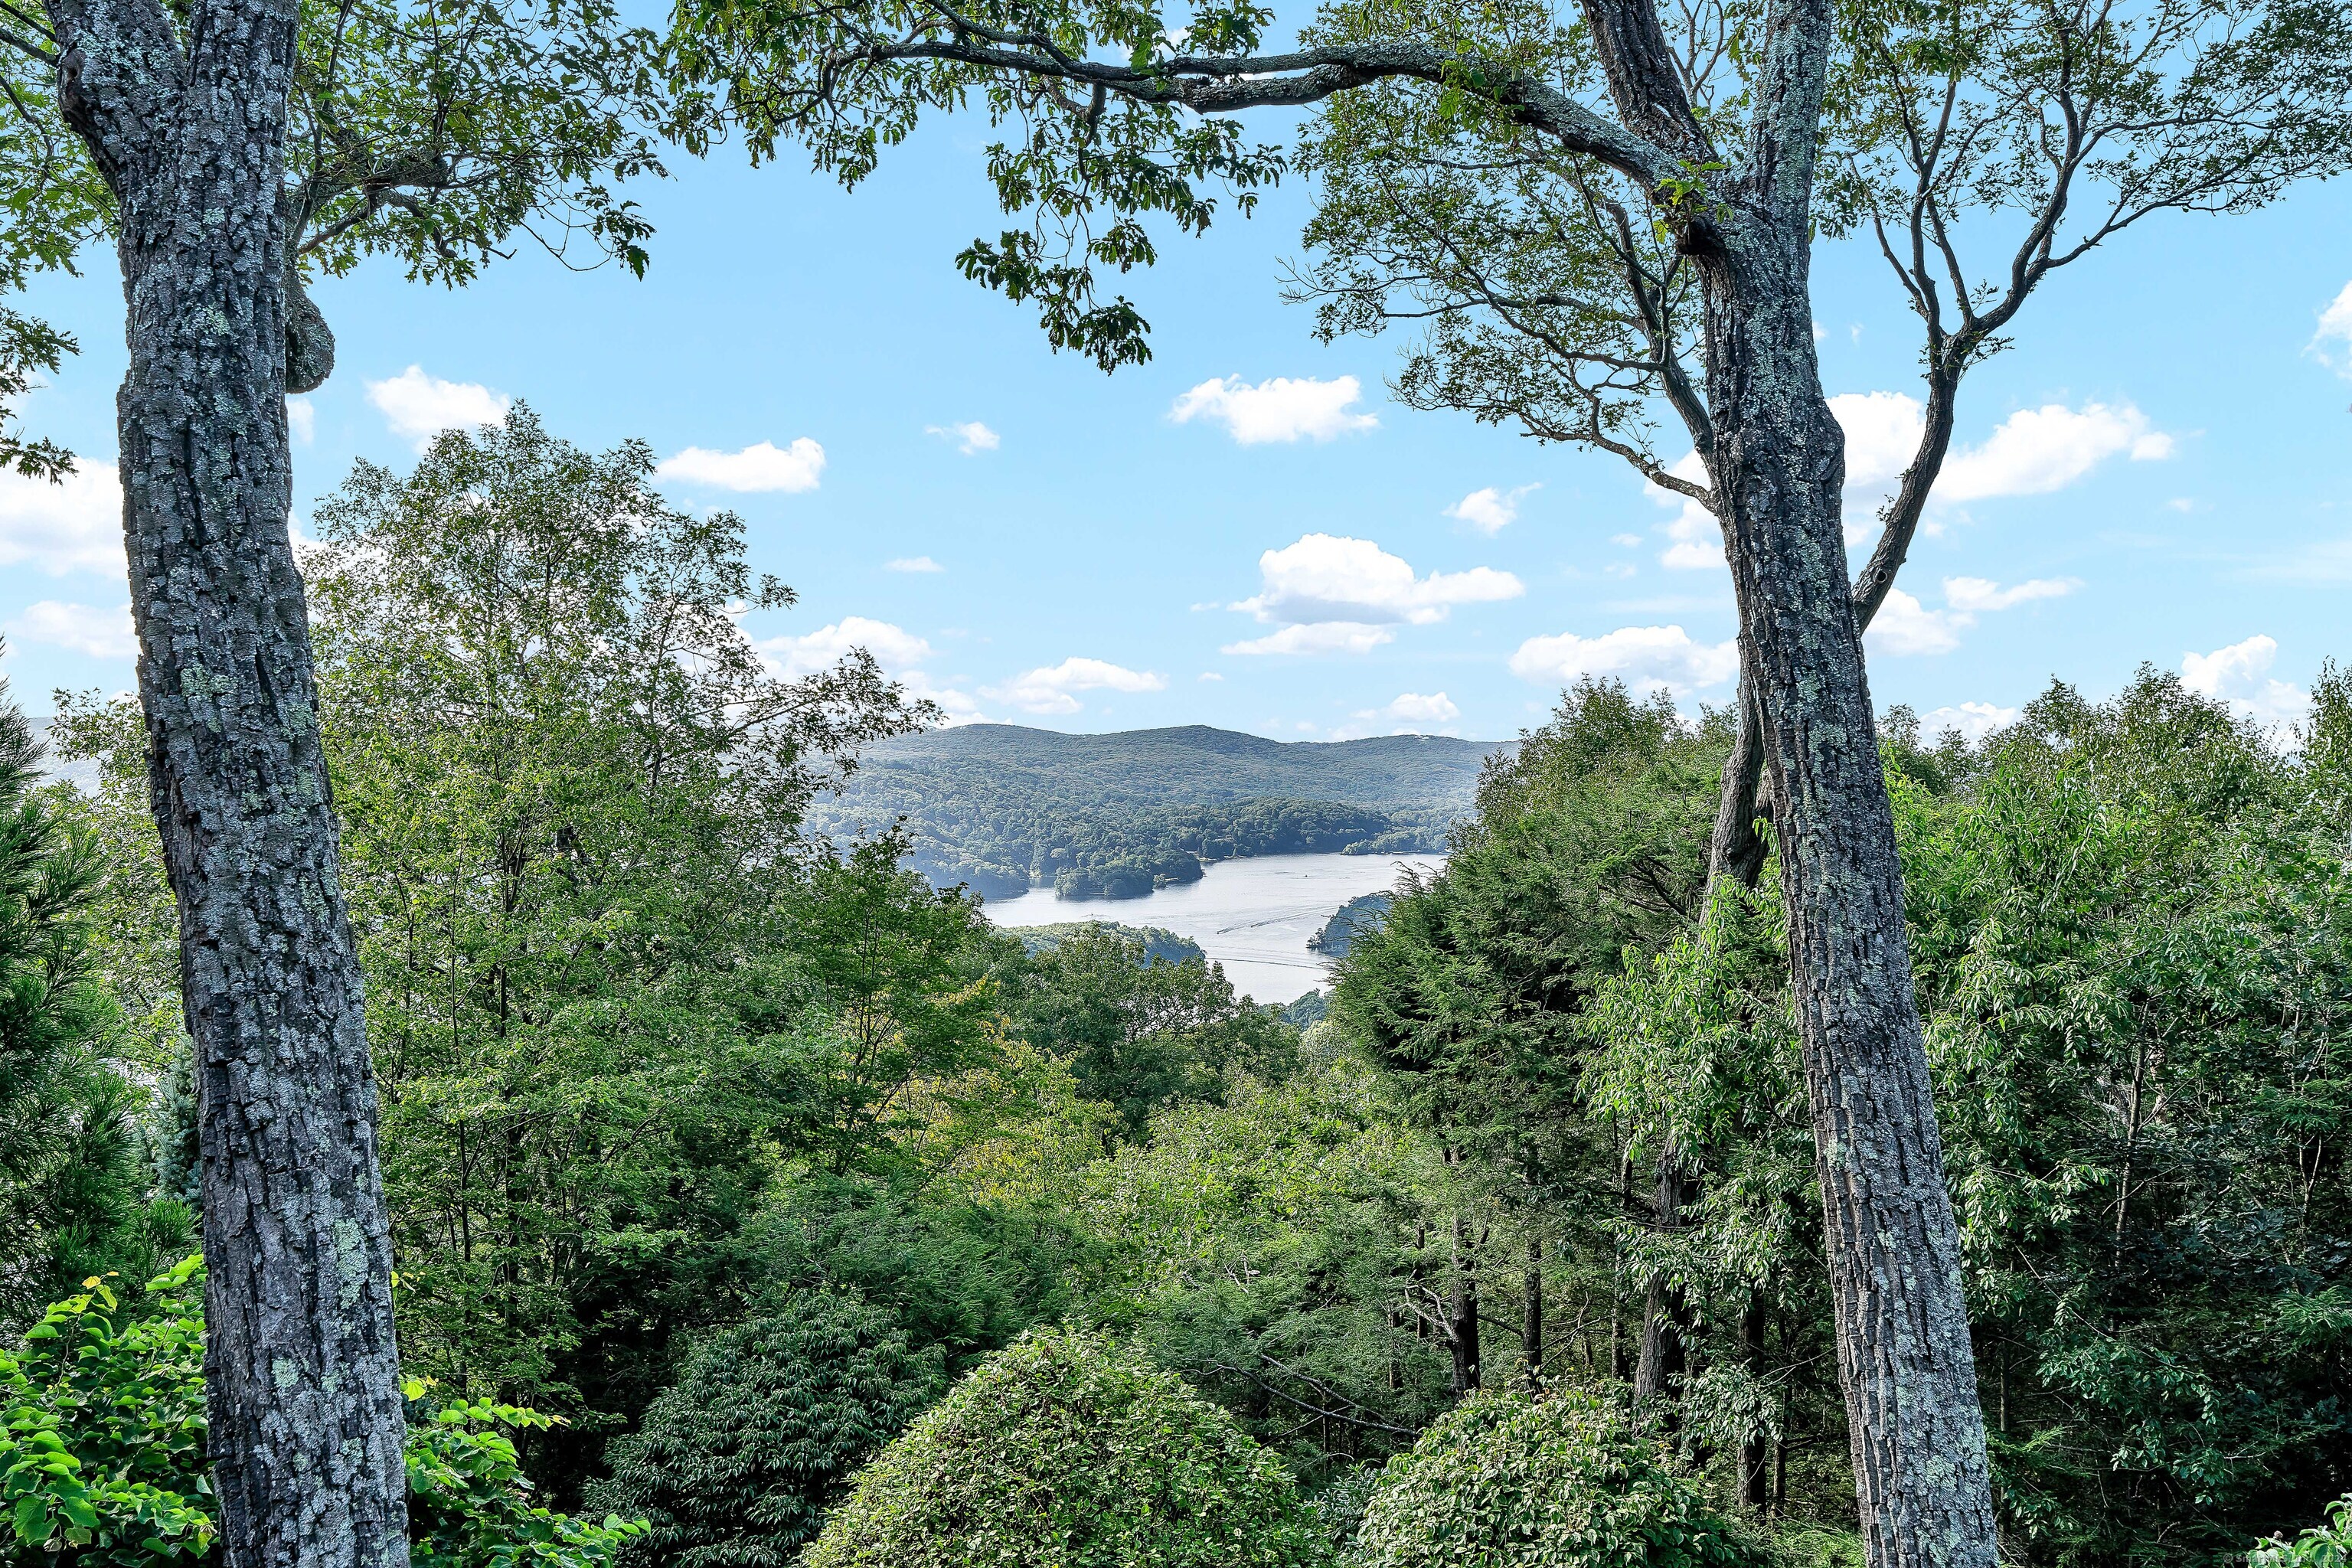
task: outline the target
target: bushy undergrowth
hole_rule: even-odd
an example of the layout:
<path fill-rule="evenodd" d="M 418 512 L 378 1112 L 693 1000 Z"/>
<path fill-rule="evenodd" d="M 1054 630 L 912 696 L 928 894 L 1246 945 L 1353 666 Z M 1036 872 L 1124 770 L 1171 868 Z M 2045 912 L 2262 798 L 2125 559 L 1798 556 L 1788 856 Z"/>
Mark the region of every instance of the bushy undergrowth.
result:
<path fill-rule="evenodd" d="M 808 1568 L 1293 1568 L 1322 1561 L 1321 1533 L 1282 1463 L 1174 1374 L 1154 1369 L 1092 1333 L 1037 1330 L 982 1364 L 868 1466 L 804 1560 Z"/>
<path fill-rule="evenodd" d="M 153 1568 L 173 1561 L 209 1559 L 217 1532 L 206 1466 L 201 1258 L 191 1258 L 148 1283 L 142 1301 L 126 1300 L 100 1278 L 49 1309 L 16 1354 L 0 1353 L 0 1494 L 19 1558 L 72 1563 L 78 1568 Z M 411 1425 L 405 1445 L 412 1563 L 417 1568 L 603 1568 L 645 1525 L 613 1518 L 596 1523 L 535 1507 L 506 1429 L 551 1426 L 555 1418 L 485 1400 L 427 1409 L 423 1383 L 410 1384 Z"/>
<path fill-rule="evenodd" d="M 592 1505 L 647 1518 L 651 1531 L 627 1553 L 632 1560 L 679 1568 L 783 1568 L 817 1532 L 827 1507 L 864 1460 L 937 1397 L 943 1382 L 936 1356 L 917 1355 L 887 1313 L 850 1295 L 808 1291 L 789 1300 L 782 1310 L 714 1335 L 689 1357 L 676 1385 L 655 1400 L 640 1430 L 614 1447 L 614 1477 L 590 1491 Z"/>
<path fill-rule="evenodd" d="M 1619 1406 L 1580 1390 L 1513 1388 L 1475 1392 L 1431 1426 L 1412 1451 L 1391 1459 L 1366 1509 L 1350 1568 L 1766 1568 L 1769 1552 L 1706 1507 L 1694 1484 L 1670 1471 L 1655 1442 L 1633 1427 Z"/>

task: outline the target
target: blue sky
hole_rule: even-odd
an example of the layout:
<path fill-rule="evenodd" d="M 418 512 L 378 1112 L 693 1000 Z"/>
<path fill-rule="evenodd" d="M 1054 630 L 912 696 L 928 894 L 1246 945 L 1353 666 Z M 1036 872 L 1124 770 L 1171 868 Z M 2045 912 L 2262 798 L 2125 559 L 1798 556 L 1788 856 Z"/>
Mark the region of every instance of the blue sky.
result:
<path fill-rule="evenodd" d="M 1729 584 L 1710 537 L 1616 462 L 1390 402 L 1394 342 L 1314 342 L 1309 311 L 1277 298 L 1309 199 L 1295 183 L 1129 282 L 1153 327 L 1154 361 L 1111 376 L 1048 348 L 1029 314 L 958 277 L 956 250 L 998 230 L 976 121 L 929 127 L 854 195 L 791 164 L 751 171 L 728 153 L 638 193 L 658 232 L 648 278 L 572 273 L 528 252 L 461 293 L 412 285 L 383 265 L 315 290 L 339 337 L 337 374 L 298 415 L 298 514 L 362 458 L 407 462 L 417 429 L 529 399 L 556 433 L 592 447 L 639 436 L 667 459 L 665 487 L 683 505 L 731 507 L 746 517 L 753 563 L 800 590 L 800 606 L 746 623 L 784 668 L 802 668 L 856 641 L 958 715 L 1089 731 L 1202 721 L 1294 740 L 1412 730 L 1503 738 L 1542 717 L 1565 677 L 1584 669 L 1669 685 L 1686 707 L 1729 698 Z M 1946 492 L 1872 641 L 1874 697 L 1967 721 L 1999 716 L 2060 675 L 2096 696 L 2153 662 L 2269 718 L 2290 717 L 2324 658 L 2352 654 L 2342 612 L 2352 574 L 2352 191 L 2338 181 L 2245 218 L 2159 217 L 2044 286 L 2006 353 L 1970 376 Z M 28 403 L 28 425 L 83 454 L 85 476 L 64 489 L 0 484 L 0 668 L 37 714 L 52 687 L 123 690 L 132 683 L 111 458 L 122 306 L 108 253 L 77 279 L 44 280 L 31 302 L 79 334 L 84 352 Z M 1916 383 L 1916 329 L 1882 263 L 1855 245 L 1824 244 L 1814 276 L 1825 382 L 1847 419 L 1857 504 L 1900 468 Z"/>

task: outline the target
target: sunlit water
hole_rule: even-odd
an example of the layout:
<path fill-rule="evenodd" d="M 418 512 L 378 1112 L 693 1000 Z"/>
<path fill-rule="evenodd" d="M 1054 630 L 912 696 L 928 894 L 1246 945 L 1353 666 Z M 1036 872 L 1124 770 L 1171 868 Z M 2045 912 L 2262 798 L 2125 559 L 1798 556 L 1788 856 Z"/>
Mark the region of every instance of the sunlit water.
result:
<path fill-rule="evenodd" d="M 1223 967 L 1236 989 L 1263 1002 L 1286 1003 L 1327 983 L 1326 963 L 1306 943 L 1340 907 L 1356 896 L 1391 888 L 1403 866 L 1429 872 L 1444 865 L 1442 856 L 1388 857 L 1316 854 L 1233 859 L 1209 866 L 1200 882 L 1158 889 L 1143 899 L 1060 900 L 1048 887 L 985 906 L 989 919 L 1008 929 L 1098 919 L 1135 926 L 1159 926 L 1191 939 Z"/>

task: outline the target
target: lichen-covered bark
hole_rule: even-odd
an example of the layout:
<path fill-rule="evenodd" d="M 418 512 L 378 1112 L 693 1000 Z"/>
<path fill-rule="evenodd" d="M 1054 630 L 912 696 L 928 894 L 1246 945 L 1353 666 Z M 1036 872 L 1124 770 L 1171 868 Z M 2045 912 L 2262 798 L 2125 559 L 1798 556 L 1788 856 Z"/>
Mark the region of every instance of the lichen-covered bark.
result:
<path fill-rule="evenodd" d="M 1843 436 L 1820 387 L 1809 292 L 1811 168 L 1832 22 L 1826 0 L 1792 0 L 1774 9 L 1748 161 L 1698 261 L 1706 287 L 1707 392 L 1717 436 L 1716 473 L 1743 629 L 1743 658 L 1762 719 L 1763 770 L 1774 799 L 1795 993 L 1815 1135 L 1840 1362 L 1869 1560 L 1874 1568 L 1992 1568 L 1995 1539 L 1982 1420 L 1962 1292 L 1958 1225 L 1948 1189 L 1906 936 L 1903 888 L 1843 536 Z"/>
<path fill-rule="evenodd" d="M 398 1568 L 406 1562 L 401 1406 L 391 1310 L 388 1231 L 376 1164 L 377 1101 L 362 1024 L 360 971 L 339 882 L 337 837 L 320 737 L 303 592 L 289 542 L 290 488 L 284 400 L 289 308 L 278 205 L 296 23 L 295 0 L 199 0 L 178 29 L 154 0 L 49 0 L 62 47 L 62 105 L 118 195 L 131 364 L 118 401 L 125 531 L 154 808 L 181 920 L 184 998 L 199 1066 L 211 1447 L 226 1559 L 237 1568 Z"/>

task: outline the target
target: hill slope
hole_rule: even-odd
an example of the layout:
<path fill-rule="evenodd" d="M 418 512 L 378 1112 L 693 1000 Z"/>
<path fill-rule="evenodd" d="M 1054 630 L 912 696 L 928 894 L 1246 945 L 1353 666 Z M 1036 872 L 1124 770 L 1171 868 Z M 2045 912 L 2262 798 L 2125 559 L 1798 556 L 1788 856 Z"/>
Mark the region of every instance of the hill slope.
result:
<path fill-rule="evenodd" d="M 962 880 L 987 897 L 1009 897 L 1034 885 L 1052 885 L 1071 898 L 1134 896 L 1200 876 L 1200 861 L 1241 856 L 1324 851 L 1396 853 L 1442 849 L 1447 826 L 1469 808 L 1481 763 L 1499 744 L 1427 736 L 1392 736 L 1337 742 L 1283 742 L 1202 725 L 1092 735 L 985 723 L 898 739 L 874 747 L 846 788 L 812 812 L 812 826 L 833 835 L 874 834 L 903 816 L 912 841 L 908 862 L 941 886 Z"/>

